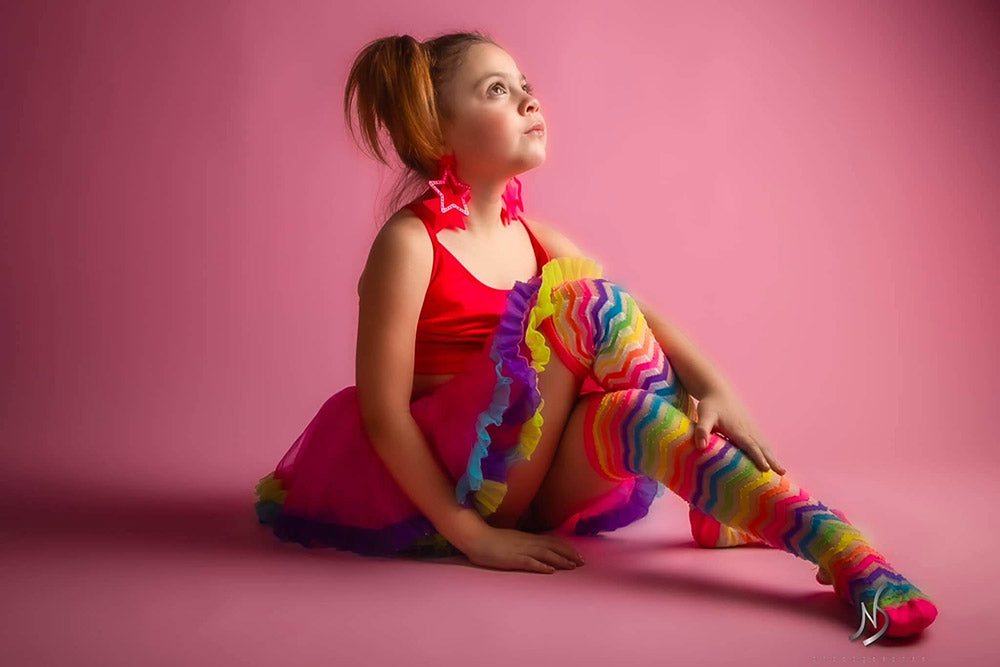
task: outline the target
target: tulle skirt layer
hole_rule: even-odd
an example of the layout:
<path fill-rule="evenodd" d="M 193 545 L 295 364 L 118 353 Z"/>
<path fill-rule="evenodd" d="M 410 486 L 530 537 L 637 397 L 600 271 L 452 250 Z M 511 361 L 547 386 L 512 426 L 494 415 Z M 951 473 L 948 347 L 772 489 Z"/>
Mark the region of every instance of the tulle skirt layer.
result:
<path fill-rule="evenodd" d="M 498 508 L 507 490 L 506 479 L 511 466 L 530 458 L 543 429 L 538 379 L 553 353 L 537 327 L 552 313 L 551 292 L 564 281 L 587 277 L 600 278 L 600 266 L 586 258 L 556 258 L 547 263 L 530 282 L 518 282 L 508 296 L 506 308 L 495 331 L 459 374 L 410 404 L 411 413 L 426 439 L 433 455 L 454 482 L 457 502 L 487 517 Z M 370 556 L 416 555 L 443 556 L 459 554 L 403 492 L 372 446 L 362 423 L 356 386 L 351 385 L 330 396 L 271 472 L 258 481 L 255 491 L 258 522 L 269 525 L 278 539 L 312 547 L 332 547 Z M 664 486 L 652 478 L 633 477 L 565 521 L 555 532 L 588 536 L 620 528 L 645 516 L 653 500 L 664 493 Z M 589 377 L 581 391 L 600 391 L 600 387 Z M 535 531 L 527 523 L 519 528 Z"/>

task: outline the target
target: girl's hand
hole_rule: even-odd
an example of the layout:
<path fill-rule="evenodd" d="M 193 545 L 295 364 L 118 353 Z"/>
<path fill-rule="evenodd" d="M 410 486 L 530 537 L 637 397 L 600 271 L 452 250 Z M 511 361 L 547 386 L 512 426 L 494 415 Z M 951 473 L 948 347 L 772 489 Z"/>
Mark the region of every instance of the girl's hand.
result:
<path fill-rule="evenodd" d="M 767 471 L 771 466 L 779 475 L 787 472 L 777 460 L 750 417 L 748 411 L 733 393 L 722 391 L 714 391 L 705 395 L 697 405 L 698 422 L 695 427 L 694 441 L 696 449 L 701 450 L 707 448 L 711 431 L 716 430 L 746 453 L 762 471 Z"/>
<path fill-rule="evenodd" d="M 522 570 L 543 573 L 554 573 L 556 567 L 571 569 L 583 564 L 583 558 L 574 548 L 565 541 L 553 535 L 539 535 L 512 529 L 497 528 L 486 525 L 464 552 L 470 561 L 478 566 L 506 570 Z"/>

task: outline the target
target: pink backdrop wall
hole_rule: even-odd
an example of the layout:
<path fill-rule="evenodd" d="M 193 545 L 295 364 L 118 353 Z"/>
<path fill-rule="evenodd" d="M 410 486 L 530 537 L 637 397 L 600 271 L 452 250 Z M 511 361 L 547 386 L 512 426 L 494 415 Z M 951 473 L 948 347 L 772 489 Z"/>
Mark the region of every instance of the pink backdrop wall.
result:
<path fill-rule="evenodd" d="M 980 503 L 1000 458 L 994 436 L 998 390 L 997 316 L 999 41 L 996 2 L 675 3 L 659 1 L 565 4 L 417 2 L 349 3 L 25 2 L 0 9 L 2 142 L 3 458 L 6 483 L 35 491 L 72 480 L 73 499 L 109 484 L 133 488 L 137 497 L 158 486 L 183 499 L 223 498 L 253 521 L 251 492 L 328 396 L 354 381 L 355 288 L 391 177 L 356 151 L 342 123 L 341 104 L 346 71 L 357 49 L 374 37 L 406 31 L 424 40 L 444 30 L 483 27 L 507 47 L 538 90 L 550 131 L 547 163 L 522 176 L 526 214 L 554 222 L 605 265 L 606 273 L 654 304 L 691 336 L 739 390 L 778 456 L 809 490 L 884 534 L 932 540 L 950 515 L 970 512 L 936 484 L 947 479 Z M 966 588 L 930 588 L 941 595 L 976 590 L 970 579 Z M 911 567 L 926 573 L 945 560 L 918 561 Z M 995 553 L 996 539 L 986 534 L 976 548 Z M 864 486 L 853 482 L 860 466 L 867 472 Z"/>
<path fill-rule="evenodd" d="M 996 463 L 998 450 L 985 434 L 995 419 L 988 406 L 997 395 L 997 167 L 996 5 L 936 3 L 720 4 L 626 3 L 611 18 L 604 3 L 495 12 L 461 3 L 382 3 L 359 15 L 336 3 L 29 3 L 4 10 L 3 180 L 4 444 L 8 469 L 49 474 L 250 477 L 272 464 L 326 397 L 353 380 L 356 282 L 378 222 L 376 201 L 391 179 L 352 146 L 339 112 L 346 72 L 355 50 L 375 36 L 407 31 L 425 40 L 440 30 L 478 26 L 491 30 L 534 82 L 551 128 L 545 165 L 522 176 L 526 213 L 555 222 L 606 265 L 606 273 L 650 300 L 687 331 L 737 387 L 790 469 L 825 467 L 846 474 L 863 460 L 905 480 L 902 467 Z"/>

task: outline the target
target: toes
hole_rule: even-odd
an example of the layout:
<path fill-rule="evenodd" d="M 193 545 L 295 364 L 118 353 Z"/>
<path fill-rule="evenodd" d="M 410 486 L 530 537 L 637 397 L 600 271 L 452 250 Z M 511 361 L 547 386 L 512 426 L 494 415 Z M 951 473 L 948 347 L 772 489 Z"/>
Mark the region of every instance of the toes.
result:
<path fill-rule="evenodd" d="M 887 610 L 889 615 L 889 625 L 885 635 L 892 637 L 906 637 L 914 635 L 920 632 L 934 621 L 938 613 L 935 605 L 928 600 L 919 598 L 908 601 L 902 605 Z"/>

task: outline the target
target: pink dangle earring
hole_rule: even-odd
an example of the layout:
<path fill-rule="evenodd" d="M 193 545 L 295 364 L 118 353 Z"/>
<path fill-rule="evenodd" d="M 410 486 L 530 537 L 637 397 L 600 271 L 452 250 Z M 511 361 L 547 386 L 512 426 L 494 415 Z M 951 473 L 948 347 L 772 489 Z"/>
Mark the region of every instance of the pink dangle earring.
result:
<path fill-rule="evenodd" d="M 516 176 L 508 180 L 504 194 L 502 196 L 504 206 L 501 212 L 501 217 L 504 224 L 509 225 L 513 219 L 519 218 L 520 211 L 523 211 L 523 203 L 521 197 L 521 183 Z"/>
<path fill-rule="evenodd" d="M 446 226 L 452 226 L 465 229 L 465 217 L 470 213 L 467 204 L 470 198 L 471 186 L 459 180 L 455 172 L 457 168 L 457 162 L 454 154 L 440 156 L 435 167 L 439 178 L 427 180 L 429 186 L 438 195 L 425 200 L 429 206 L 431 201 L 438 200 L 438 208 L 444 219 Z"/>

